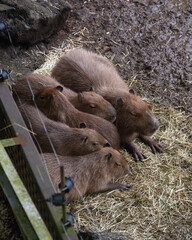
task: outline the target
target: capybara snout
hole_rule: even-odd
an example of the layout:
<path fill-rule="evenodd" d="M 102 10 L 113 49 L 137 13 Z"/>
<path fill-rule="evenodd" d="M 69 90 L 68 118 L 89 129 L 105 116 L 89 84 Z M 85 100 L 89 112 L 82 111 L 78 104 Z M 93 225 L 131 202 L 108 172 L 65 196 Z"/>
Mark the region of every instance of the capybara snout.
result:
<path fill-rule="evenodd" d="M 147 115 L 149 123 L 149 133 L 150 131 L 149 135 L 152 135 L 154 132 L 155 134 L 155 132 L 159 127 L 159 123 L 158 119 L 155 118 L 152 113 L 147 110 L 145 112 L 146 116 Z"/>
<path fill-rule="evenodd" d="M 83 93 L 78 93 L 78 99 L 79 101 L 78 110 L 92 114 L 100 117 L 112 122 L 114 122 L 116 118 L 116 111 L 114 107 L 107 101 L 101 96 L 97 94 L 94 92 L 81 92 Z"/>
<path fill-rule="evenodd" d="M 77 132 L 77 138 L 79 138 L 79 146 L 80 147 L 76 146 L 77 153 L 76 153 L 78 156 L 80 152 L 82 156 L 88 152 L 92 152 L 97 151 L 104 147 L 106 147 L 109 145 L 110 145 L 106 139 L 100 134 L 94 130 L 92 129 L 86 128 L 82 128 L 84 129 L 78 128 L 80 129 L 75 129 L 73 130 Z"/>
<path fill-rule="evenodd" d="M 121 97 L 117 100 L 118 110 L 117 109 L 118 118 L 116 122 L 116 124 L 119 130 L 121 135 L 125 135 L 127 133 L 126 132 L 130 134 L 134 132 L 140 135 L 144 135 L 149 136 L 153 135 L 156 130 L 158 129 L 159 125 L 159 121 L 156 119 L 146 103 L 145 102 L 141 100 L 141 98 L 134 94 L 129 94 L 131 95 L 126 95 Z M 129 102 L 129 104 L 126 103 Z"/>

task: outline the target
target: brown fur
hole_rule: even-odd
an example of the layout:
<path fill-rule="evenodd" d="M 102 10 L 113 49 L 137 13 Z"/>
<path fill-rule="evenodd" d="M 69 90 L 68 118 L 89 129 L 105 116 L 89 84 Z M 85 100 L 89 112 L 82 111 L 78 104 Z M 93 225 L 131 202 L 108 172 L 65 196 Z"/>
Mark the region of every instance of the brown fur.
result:
<path fill-rule="evenodd" d="M 104 136 L 108 140 L 112 147 L 118 149 L 120 146 L 120 141 L 118 132 L 115 126 L 111 123 L 103 119 L 96 116 L 78 111 L 68 100 L 64 95 L 55 88 L 45 88 L 38 91 L 35 95 L 35 99 L 36 103 L 39 108 L 45 115 L 51 119 L 65 123 L 71 127 L 76 127 L 76 128 L 80 127 L 80 123 L 84 122 L 88 128 L 94 129 Z"/>
<path fill-rule="evenodd" d="M 95 93 L 90 91 L 88 92 L 77 93 L 63 86 L 63 93 L 68 99 L 78 110 L 92 114 L 106 119 L 110 121 L 114 121 L 116 117 L 116 111 L 112 105 L 101 96 Z M 28 80 L 30 84 L 33 91 L 34 92 L 46 87 L 55 87 L 62 84 L 59 83 L 54 79 L 48 76 L 44 76 L 39 74 L 27 74 L 18 81 L 14 87 L 15 90 L 20 98 L 26 103 L 33 104 L 31 91 L 30 90 L 27 80 Z M 17 102 L 17 97 L 14 92 L 14 97 Z"/>
<path fill-rule="evenodd" d="M 139 97 L 131 92 L 125 82 L 121 78 L 112 64 L 106 58 L 83 49 L 75 49 L 63 55 L 63 56 L 56 64 L 52 71 L 52 76 L 56 78 L 61 83 L 67 87 L 75 91 L 85 91 L 93 87 L 94 91 L 102 96 L 114 106 L 117 112 L 117 119 L 116 124 L 120 134 L 122 144 L 129 150 L 136 151 L 136 149 L 131 142 L 138 136 L 143 138 L 148 145 L 154 150 L 152 146 L 155 146 L 157 151 L 161 150 L 160 146 L 153 141 L 147 136 L 150 136 L 158 129 L 159 125 L 158 121 L 154 116 L 145 102 Z M 142 159 L 141 155 L 137 149 L 137 155 L 138 153 Z"/>
<path fill-rule="evenodd" d="M 41 117 L 46 127 L 49 136 L 53 144 L 57 154 L 64 155 L 82 155 L 99 150 L 107 144 L 108 145 L 107 140 L 93 129 L 87 129 L 89 128 L 82 129 L 70 128 L 65 124 L 53 121 L 47 118 L 44 114 L 39 111 Z M 35 137 L 38 141 L 40 145 L 43 152 L 54 152 L 50 144 L 37 111 L 34 106 L 25 104 L 19 106 L 20 111 L 23 117 L 28 128 L 31 129 L 32 125 L 32 131 L 36 134 Z M 35 141 L 36 145 L 38 143 Z"/>
<path fill-rule="evenodd" d="M 123 176 L 128 173 L 128 165 L 126 161 L 122 155 L 117 151 L 111 148 L 104 148 L 99 151 L 87 155 L 76 157 L 68 157 L 58 156 L 62 165 L 64 166 L 65 176 L 68 177 L 74 177 L 74 182 L 75 186 L 79 189 L 82 195 L 84 195 L 87 193 L 94 193 L 103 192 L 116 189 L 128 189 L 128 186 L 125 184 L 111 183 L 111 181 L 114 177 L 116 179 Z M 60 170 L 59 165 L 55 158 L 54 154 L 42 154 L 42 160 L 46 165 L 48 169 L 49 173 L 57 191 L 59 192 L 60 174 Z M 70 201 L 81 198 L 79 194 L 75 187 L 73 187 L 67 196 L 68 200 Z"/>

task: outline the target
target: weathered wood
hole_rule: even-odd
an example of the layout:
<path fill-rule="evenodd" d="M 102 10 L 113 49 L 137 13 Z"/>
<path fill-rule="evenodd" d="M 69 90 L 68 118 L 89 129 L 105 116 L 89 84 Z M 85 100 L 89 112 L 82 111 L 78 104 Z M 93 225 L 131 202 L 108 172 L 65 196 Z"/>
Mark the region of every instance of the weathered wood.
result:
<path fill-rule="evenodd" d="M 62 224 L 61 226 L 62 211 L 61 207 L 56 207 L 49 203 L 44 200 L 49 198 L 56 192 L 53 186 L 46 170 L 40 158 L 40 156 L 34 144 L 29 132 L 13 99 L 7 84 L 5 83 L 0 83 L 0 138 L 13 138 L 17 136 L 21 138 L 23 142 L 22 146 L 18 145 L 5 148 L 23 182 L 25 185 L 32 199 L 46 224 L 47 228 L 51 232 L 53 239 L 60 239 L 67 240 L 65 239 L 78 240 L 77 236 L 73 228 L 70 226 L 65 229 L 64 233 Z"/>
<path fill-rule="evenodd" d="M 0 183 L 2 187 L 4 192 L 8 199 L 11 206 L 12 206 L 13 212 L 19 225 L 23 234 L 26 239 L 35 239 L 33 240 L 40 239 L 51 240 L 52 238 L 45 225 L 41 217 L 38 212 L 21 180 L 16 171 L 5 149 L 0 140 Z"/>

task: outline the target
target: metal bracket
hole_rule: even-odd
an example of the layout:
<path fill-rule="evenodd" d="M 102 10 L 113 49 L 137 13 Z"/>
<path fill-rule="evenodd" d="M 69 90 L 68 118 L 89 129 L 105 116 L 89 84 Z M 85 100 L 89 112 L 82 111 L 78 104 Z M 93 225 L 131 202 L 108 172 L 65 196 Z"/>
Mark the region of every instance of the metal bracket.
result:
<path fill-rule="evenodd" d="M 65 226 L 63 227 L 68 227 L 72 225 L 74 222 L 74 215 L 71 213 L 67 213 L 67 221 L 65 223 L 61 223 Z"/>
<path fill-rule="evenodd" d="M 7 24 L 4 22 L 0 22 L 0 31 L 4 31 L 7 27 Z"/>
<path fill-rule="evenodd" d="M 0 69 L 0 81 L 2 82 L 7 79 L 8 79 L 10 74 L 10 70 L 8 70 Z"/>
<path fill-rule="evenodd" d="M 63 200 L 63 197 L 61 193 L 56 193 L 54 194 L 49 198 L 45 201 L 50 202 L 54 205 L 57 206 L 64 206 L 66 202 L 64 198 Z"/>
<path fill-rule="evenodd" d="M 68 193 L 69 193 L 69 192 L 72 188 L 74 186 L 74 182 L 72 178 L 69 178 L 65 177 L 65 187 L 64 188 L 60 188 L 61 192 Z"/>

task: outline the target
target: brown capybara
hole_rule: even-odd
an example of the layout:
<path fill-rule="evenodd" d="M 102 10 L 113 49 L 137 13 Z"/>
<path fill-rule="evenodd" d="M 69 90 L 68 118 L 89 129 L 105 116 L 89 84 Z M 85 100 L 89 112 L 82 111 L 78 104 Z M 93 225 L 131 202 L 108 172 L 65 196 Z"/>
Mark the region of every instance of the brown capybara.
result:
<path fill-rule="evenodd" d="M 24 104 L 19 106 L 19 109 L 28 128 L 34 133 L 33 137 L 38 148 L 40 144 L 41 149 L 37 149 L 41 152 L 53 152 L 52 148 L 42 122 L 43 121 L 50 139 L 55 149 L 57 154 L 64 155 L 64 156 L 83 155 L 99 150 L 103 147 L 109 147 L 110 145 L 106 139 L 97 132 L 95 130 L 86 128 L 82 129 L 78 128 L 70 128 L 65 124 L 57 122 L 47 118 L 44 114 L 37 110 L 33 105 Z"/>
<path fill-rule="evenodd" d="M 127 85 L 119 75 L 114 66 L 104 57 L 83 49 L 75 49 L 65 54 L 64 54 L 56 64 L 52 71 L 52 76 L 65 86 L 77 92 L 82 91 L 87 91 L 91 88 L 93 88 L 95 92 L 101 95 L 115 107 L 117 114 L 116 125 L 120 133 L 121 143 L 134 157 L 136 161 L 146 158 L 136 147 L 132 142 L 136 137 L 140 137 L 144 142 L 145 144 L 149 145 L 154 153 L 158 152 L 162 152 L 162 147 L 156 142 L 149 137 L 159 128 L 159 121 L 156 119 L 147 105 L 141 98 L 134 94 L 134 91 L 129 89 Z"/>
<path fill-rule="evenodd" d="M 39 109 L 50 119 L 64 123 L 71 127 L 77 128 L 82 125 L 82 121 L 89 128 L 94 129 L 106 138 L 113 148 L 119 149 L 120 145 L 120 140 L 118 132 L 116 126 L 110 122 L 106 120 L 96 116 L 86 113 L 80 111 L 75 108 L 62 93 L 63 87 L 58 85 L 56 88 L 45 88 L 38 91 L 35 95 L 35 101 Z"/>
<path fill-rule="evenodd" d="M 63 93 L 68 99 L 78 110 L 92 114 L 103 118 L 107 120 L 112 122 L 115 121 L 116 117 L 116 111 L 113 106 L 100 95 L 92 91 L 86 92 L 77 93 L 63 86 Z M 14 97 L 17 102 L 18 102 L 16 94 L 21 98 L 23 102 L 31 104 L 33 104 L 32 95 L 29 87 L 29 83 L 33 92 L 36 92 L 41 89 L 47 87 L 55 87 L 59 85 L 60 85 L 56 80 L 48 76 L 44 76 L 39 74 L 27 74 L 18 81 L 17 82 L 14 87 Z"/>
<path fill-rule="evenodd" d="M 96 152 L 82 156 L 68 157 L 70 156 L 58 156 L 61 163 L 64 167 L 65 175 L 67 177 L 72 177 L 74 181 L 74 185 L 70 192 L 67 195 L 67 199 L 70 201 L 78 199 L 81 197 L 78 191 L 78 189 L 83 196 L 87 193 L 95 193 L 108 191 L 118 189 L 124 190 L 128 190 L 131 186 L 126 183 L 121 184 L 119 183 L 113 183 L 110 181 L 114 178 L 116 179 L 125 175 L 128 173 L 128 166 L 127 162 L 124 158 L 119 152 L 112 148 L 104 148 Z M 41 156 L 44 163 L 45 163 L 51 178 L 57 191 L 59 192 L 59 185 L 61 180 L 60 175 L 60 167 L 58 163 L 55 158 L 54 154 L 43 154 Z"/>

